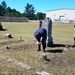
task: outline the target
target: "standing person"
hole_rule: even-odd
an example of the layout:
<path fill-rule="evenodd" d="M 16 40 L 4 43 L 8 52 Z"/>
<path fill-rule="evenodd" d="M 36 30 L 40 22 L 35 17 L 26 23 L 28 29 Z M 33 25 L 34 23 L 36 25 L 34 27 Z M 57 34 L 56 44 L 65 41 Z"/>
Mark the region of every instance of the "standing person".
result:
<path fill-rule="evenodd" d="M 43 27 L 42 26 L 42 19 L 40 19 L 39 22 L 39 28 Z"/>
<path fill-rule="evenodd" d="M 34 35 L 37 41 L 38 49 L 37 51 L 40 51 L 41 49 L 41 45 L 42 43 L 43 52 L 45 52 L 46 45 L 47 33 L 46 29 L 42 28 L 37 29 L 34 33 Z"/>

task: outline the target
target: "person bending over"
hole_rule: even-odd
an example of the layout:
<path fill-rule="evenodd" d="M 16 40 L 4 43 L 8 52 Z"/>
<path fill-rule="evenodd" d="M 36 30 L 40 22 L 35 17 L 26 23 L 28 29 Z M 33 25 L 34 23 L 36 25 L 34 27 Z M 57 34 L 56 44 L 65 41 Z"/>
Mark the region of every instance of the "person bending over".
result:
<path fill-rule="evenodd" d="M 40 51 L 41 49 L 41 43 L 42 45 L 43 52 L 45 52 L 46 45 L 47 33 L 46 29 L 42 28 L 37 29 L 34 33 L 34 35 L 37 41 L 38 49 L 37 51 Z"/>

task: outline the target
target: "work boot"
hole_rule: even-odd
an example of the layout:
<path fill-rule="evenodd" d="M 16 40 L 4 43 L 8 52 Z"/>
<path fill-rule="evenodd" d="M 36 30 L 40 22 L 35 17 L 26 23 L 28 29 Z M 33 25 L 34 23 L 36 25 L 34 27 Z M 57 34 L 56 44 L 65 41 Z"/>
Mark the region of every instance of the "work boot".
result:
<path fill-rule="evenodd" d="M 38 44 L 38 50 L 36 51 L 40 51 L 41 50 L 41 46 L 42 45 Z"/>

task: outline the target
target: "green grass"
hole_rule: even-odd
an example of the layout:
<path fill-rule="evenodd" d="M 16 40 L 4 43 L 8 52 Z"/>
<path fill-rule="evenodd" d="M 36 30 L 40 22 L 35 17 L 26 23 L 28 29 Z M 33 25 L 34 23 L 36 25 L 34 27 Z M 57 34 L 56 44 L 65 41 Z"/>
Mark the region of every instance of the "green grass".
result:
<path fill-rule="evenodd" d="M 64 51 L 64 47 L 63 46 L 57 47 L 59 46 L 53 47 L 47 47 L 46 50 L 48 52 L 43 53 L 42 51 L 38 52 L 37 51 L 37 46 L 35 42 L 34 43 L 34 39 L 35 39 L 33 34 L 35 30 L 39 27 L 38 24 L 38 22 L 2 22 L 3 28 L 8 30 L 4 31 L 0 31 L 0 75 L 39 75 L 35 73 L 38 72 L 40 72 L 45 71 L 52 74 L 53 75 L 74 75 L 75 73 L 75 52 L 74 47 L 70 47 L 70 50 L 68 51 Z M 67 44 L 72 46 L 74 43 L 74 39 L 73 41 L 75 30 L 73 28 L 73 24 L 65 24 L 57 23 L 53 23 L 52 28 L 53 26 L 52 31 L 53 42 L 54 44 L 65 45 Z M 13 62 L 6 61 L 9 59 L 12 59 L 16 61 L 21 62 L 30 66 L 32 68 L 30 69 L 29 70 L 16 64 L 15 65 L 13 60 Z M 12 39 L 5 38 L 5 34 L 7 33 L 11 33 L 13 37 Z M 47 56 L 50 61 L 46 61 L 42 59 L 42 54 L 47 54 Z M 22 37 L 22 41 L 20 41 L 19 42 L 18 37 Z M 6 49 L 5 48 L 6 45 L 10 47 L 9 48 L 8 50 Z M 56 53 L 53 52 L 56 51 Z M 63 51 L 61 52 L 58 51 Z"/>

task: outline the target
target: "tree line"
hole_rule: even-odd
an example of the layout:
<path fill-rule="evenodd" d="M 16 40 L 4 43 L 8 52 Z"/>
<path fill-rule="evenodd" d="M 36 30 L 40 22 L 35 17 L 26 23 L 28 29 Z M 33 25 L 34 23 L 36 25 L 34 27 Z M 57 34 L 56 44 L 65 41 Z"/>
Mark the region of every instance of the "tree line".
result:
<path fill-rule="evenodd" d="M 45 19 L 45 13 L 39 12 L 36 13 L 36 11 L 34 7 L 32 4 L 29 4 L 29 3 L 26 4 L 25 8 L 23 13 L 21 13 L 15 9 L 11 9 L 10 7 L 8 7 L 5 1 L 2 1 L 0 5 L 0 16 L 5 16 L 5 17 L 26 17 L 29 18 L 30 20 L 39 20 L 40 19 L 44 20 Z M 35 13 L 36 13 L 36 14 Z"/>

